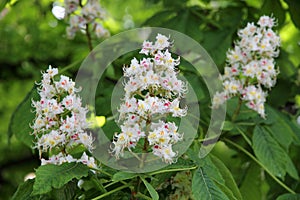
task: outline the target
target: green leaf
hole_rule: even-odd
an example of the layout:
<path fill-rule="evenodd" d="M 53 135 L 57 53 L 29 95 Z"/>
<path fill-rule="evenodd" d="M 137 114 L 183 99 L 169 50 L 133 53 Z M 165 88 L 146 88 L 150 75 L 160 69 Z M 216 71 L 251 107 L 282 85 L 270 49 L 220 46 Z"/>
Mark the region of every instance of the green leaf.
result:
<path fill-rule="evenodd" d="M 230 121 L 225 121 L 223 125 L 222 130 L 227 131 L 229 131 L 233 129 L 235 125 Z"/>
<path fill-rule="evenodd" d="M 285 151 L 279 145 L 276 141 L 276 140 L 272 138 L 268 131 L 264 128 L 260 126 L 256 126 L 254 129 L 253 138 L 252 137 L 253 143 L 253 149 L 255 154 L 262 164 L 274 175 L 278 177 L 282 178 L 285 176 L 286 172 L 286 161 L 287 163 L 286 155 Z"/>
<path fill-rule="evenodd" d="M 225 181 L 225 184 L 230 191 L 231 191 L 235 198 L 239 199 L 243 199 L 238 187 L 230 171 L 229 170 L 221 160 L 211 154 L 210 155 L 211 159 L 214 164 L 222 176 L 222 177 Z"/>
<path fill-rule="evenodd" d="M 203 165 L 203 169 L 206 173 L 208 177 L 209 177 L 215 182 L 217 182 L 221 184 L 221 185 L 225 185 L 225 181 L 220 172 L 216 166 L 213 162 L 211 158 L 211 156 L 208 156 L 203 159 L 202 159 L 204 163 Z"/>
<path fill-rule="evenodd" d="M 158 194 L 151 184 L 146 181 L 143 177 L 140 177 L 145 185 L 150 194 L 150 196 L 151 196 L 153 200 L 157 200 L 159 199 L 159 195 Z"/>
<path fill-rule="evenodd" d="M 299 180 L 299 177 L 298 172 L 293 162 L 287 153 L 286 154 L 286 160 L 287 158 L 286 169 L 287 173 L 293 178 L 297 180 Z"/>
<path fill-rule="evenodd" d="M 138 174 L 125 172 L 121 171 L 116 173 L 115 173 L 112 178 L 112 181 L 119 181 L 133 178 L 138 176 Z"/>
<path fill-rule="evenodd" d="M 150 184 L 151 182 L 151 185 L 155 188 L 159 187 L 159 186 L 167 181 L 173 176 L 175 176 L 177 172 L 169 172 L 167 173 L 159 173 L 153 176 L 153 179 L 152 177 Z"/>
<path fill-rule="evenodd" d="M 85 165 L 81 163 L 76 163 L 72 162 L 74 163 L 64 163 L 61 165 L 54 165 L 50 164 L 41 166 L 36 170 L 36 179 L 33 188 L 33 195 L 42 194 L 49 192 L 54 188 L 58 189 L 60 188 L 73 179 L 80 179 L 80 178 L 88 176 L 89 168 Z"/>
<path fill-rule="evenodd" d="M 52 190 L 51 195 L 52 198 L 56 200 L 66 200 L 75 199 L 76 191 L 77 190 L 79 189 L 76 183 L 77 182 L 69 182 L 69 183 L 65 185 L 61 188 Z"/>
<path fill-rule="evenodd" d="M 197 90 L 195 90 L 195 92 L 197 96 L 197 100 L 201 101 L 201 100 L 205 99 L 207 95 L 205 91 L 202 89 L 205 88 L 205 85 L 204 85 L 202 80 L 200 80 L 199 76 L 195 74 L 188 73 L 187 72 L 184 76 L 188 82 L 191 86 L 193 88 L 197 88 Z"/>
<path fill-rule="evenodd" d="M 290 0 L 285 0 L 285 1 L 288 5 L 289 6 L 289 10 L 291 17 L 292 20 L 295 25 L 299 30 L 300 28 L 300 17 L 299 13 L 300 7 L 300 1 Z"/>
<path fill-rule="evenodd" d="M 32 111 L 31 102 L 32 104 L 32 99 L 38 100 L 38 95 L 36 86 L 34 86 L 24 99 L 18 106 L 13 114 L 9 125 L 8 136 L 10 138 L 11 138 L 13 134 L 18 140 L 22 142 L 26 145 L 30 147 L 32 146 L 32 142 L 34 138 L 34 136 L 30 134 L 32 130 L 30 126 L 35 118 L 35 114 Z"/>
<path fill-rule="evenodd" d="M 224 193 L 230 200 L 237 200 L 237 199 L 234 195 L 232 191 L 227 187 L 224 185 L 217 183 L 216 184 Z"/>
<path fill-rule="evenodd" d="M 250 165 L 248 167 L 242 183 L 241 182 L 240 190 L 244 199 L 244 200 L 248 200 L 261 199 L 264 195 L 262 194 L 264 191 L 262 187 L 265 183 L 265 179 L 262 177 L 261 168 L 255 163 L 250 163 Z"/>
<path fill-rule="evenodd" d="M 293 130 L 290 124 L 290 119 L 287 118 L 287 116 L 276 110 L 268 106 L 268 110 L 267 115 L 272 115 L 272 116 L 274 119 L 274 123 L 273 123 L 269 126 L 267 126 L 269 132 L 282 147 L 287 151 L 294 138 L 296 138 L 295 132 Z"/>
<path fill-rule="evenodd" d="M 33 179 L 30 179 L 25 182 L 19 185 L 19 186 L 17 190 L 14 194 L 11 200 L 20 200 L 20 199 L 24 200 L 35 199 L 31 195 L 33 189 L 33 185 L 34 181 Z M 38 199 L 37 197 L 36 200 L 37 199 Z"/>
<path fill-rule="evenodd" d="M 300 200 L 300 194 L 293 194 L 287 193 L 289 194 L 285 194 L 281 195 L 277 198 L 275 199 L 278 200 Z"/>
<path fill-rule="evenodd" d="M 170 10 L 164 10 L 160 12 L 158 12 L 154 15 L 151 17 L 146 20 L 148 21 L 145 21 L 143 25 L 160 26 L 162 22 L 162 20 L 164 20 L 168 19 L 173 16 L 175 15 L 174 11 Z"/>
<path fill-rule="evenodd" d="M 4 1 L 0 2 L 0 12 L 4 9 L 7 4 L 10 3 L 11 0 L 2 0 Z"/>
<path fill-rule="evenodd" d="M 229 200 L 229 199 L 223 192 L 214 182 L 208 175 L 201 166 L 195 172 L 193 177 L 192 184 L 192 190 L 195 200 L 204 200 L 202 199 L 209 200 Z"/>
<path fill-rule="evenodd" d="M 277 20 L 278 18 L 278 23 L 279 25 L 283 25 L 285 20 L 285 11 L 282 6 L 279 0 L 265 0 L 263 5 L 261 9 L 261 15 L 273 15 Z"/>

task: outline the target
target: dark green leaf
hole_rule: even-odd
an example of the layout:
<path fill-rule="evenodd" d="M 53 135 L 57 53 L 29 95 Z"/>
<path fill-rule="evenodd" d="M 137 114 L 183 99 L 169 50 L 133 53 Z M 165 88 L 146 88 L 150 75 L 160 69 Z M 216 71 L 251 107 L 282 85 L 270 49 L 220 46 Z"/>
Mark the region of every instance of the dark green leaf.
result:
<path fill-rule="evenodd" d="M 197 90 L 195 90 L 196 96 L 197 94 L 197 99 L 200 101 L 206 98 L 206 93 L 203 88 L 204 86 L 205 88 L 205 86 L 202 80 L 197 75 L 189 73 L 186 73 L 184 76 L 188 82 L 191 86 L 193 88 L 197 88 Z"/>
<path fill-rule="evenodd" d="M 0 2 L 0 12 L 5 8 L 6 4 L 10 2 L 10 0 L 2 0 L 4 1 Z"/>
<path fill-rule="evenodd" d="M 166 182 L 170 179 L 171 179 L 172 176 L 176 176 L 174 175 L 178 172 L 173 171 L 175 172 L 163 173 L 159 173 L 155 175 L 154 176 L 150 183 L 151 183 L 151 185 L 155 188 L 159 187 L 160 185 L 165 183 Z"/>
<path fill-rule="evenodd" d="M 285 20 L 285 11 L 282 6 L 280 2 L 280 0 L 265 0 L 263 5 L 261 9 L 261 15 L 267 15 L 271 16 L 272 14 L 277 20 L 278 18 L 278 24 L 283 25 L 283 24 Z"/>
<path fill-rule="evenodd" d="M 54 165 L 50 164 L 41 166 L 36 170 L 36 179 L 33 188 L 33 195 L 39 194 L 43 194 L 49 192 L 54 188 L 58 189 L 60 188 L 73 179 L 80 179 L 80 178 L 88 176 L 89 168 L 85 165 L 81 163 L 64 163 L 61 165 Z"/>
<path fill-rule="evenodd" d="M 279 67 L 280 72 L 279 77 L 281 77 L 285 79 L 289 80 L 289 78 L 293 77 L 297 72 L 297 70 L 296 65 L 295 67 L 292 61 L 291 61 L 289 57 L 289 53 L 284 49 L 280 49 L 280 54 L 278 58 L 277 60 L 276 58 L 276 62 Z"/>
<path fill-rule="evenodd" d="M 293 140 L 294 139 L 296 139 L 296 137 L 295 133 L 290 124 L 290 119 L 285 115 L 270 107 L 268 107 L 268 115 L 272 115 L 273 120 L 274 118 L 274 123 L 273 123 L 269 126 L 267 126 L 270 133 L 281 146 L 287 151 L 289 147 Z"/>
<path fill-rule="evenodd" d="M 255 154 L 260 161 L 272 174 L 281 178 L 285 177 L 286 171 L 286 164 L 287 160 L 285 156 L 286 156 L 286 153 L 276 141 L 276 140 L 272 138 L 270 134 L 265 128 L 258 126 L 257 125 L 254 129 L 253 138 L 252 137 L 253 145 L 253 149 Z"/>
<path fill-rule="evenodd" d="M 150 194 L 150 196 L 151 196 L 153 200 L 157 200 L 159 199 L 159 195 L 158 194 L 151 184 L 146 181 L 142 176 L 141 178 L 142 180 Z"/>
<path fill-rule="evenodd" d="M 299 180 L 299 177 L 298 172 L 292 160 L 291 159 L 287 153 L 286 156 L 287 161 L 286 166 L 286 170 L 289 175 L 293 178 L 297 180 Z"/>
<path fill-rule="evenodd" d="M 211 56 L 213 60 L 218 66 L 224 63 L 226 58 L 226 53 L 229 48 L 230 48 L 232 41 L 232 32 L 228 30 L 215 30 L 211 31 L 206 31 L 204 34 L 204 38 L 205 38 L 202 44 L 204 48 L 208 51 L 209 55 Z"/>
<path fill-rule="evenodd" d="M 244 200 L 248 200 L 261 199 L 262 196 L 264 196 L 263 193 L 264 191 L 262 187 L 263 187 L 264 183 L 264 178 L 262 177 L 261 168 L 257 165 L 255 163 L 251 163 L 248 167 L 242 183 L 241 182 L 240 190 L 244 199 Z"/>
<path fill-rule="evenodd" d="M 233 193 L 229 188 L 222 184 L 218 183 L 215 184 L 221 189 L 219 190 L 222 190 L 227 197 L 231 200 L 237 200 L 237 199 L 234 195 Z"/>
<path fill-rule="evenodd" d="M 230 121 L 225 121 L 223 125 L 222 130 L 227 131 L 229 131 L 233 129 L 234 128 L 234 124 Z"/>
<path fill-rule="evenodd" d="M 243 199 L 238 187 L 230 171 L 229 170 L 222 161 L 215 156 L 214 156 L 210 154 L 211 159 L 214 164 L 222 176 L 222 177 L 225 181 L 225 184 L 227 187 L 232 193 L 236 199 Z"/>
<path fill-rule="evenodd" d="M 13 114 L 10 121 L 8 133 L 9 138 L 11 138 L 14 134 L 17 139 L 25 144 L 30 147 L 32 146 L 32 142 L 34 138 L 30 133 L 32 132 L 32 129 L 30 128 L 30 124 L 32 124 L 34 119 L 35 119 L 35 115 L 32 111 L 32 106 L 31 108 L 32 100 L 32 99 L 36 100 L 38 99 L 38 95 L 36 86 L 34 86 L 30 92 L 29 92 L 25 98 L 19 105 Z"/>
<path fill-rule="evenodd" d="M 295 25 L 299 30 L 300 28 L 300 17 L 299 13 L 300 7 L 300 1 L 290 0 L 285 0 L 285 1 L 288 5 L 289 6 L 289 10 L 291 17 L 292 20 Z"/>
<path fill-rule="evenodd" d="M 24 200 L 35 199 L 31 195 L 33 188 L 34 180 L 32 179 L 30 179 L 20 185 L 19 186 L 17 190 L 14 194 L 11 200 L 22 200 L 20 199 Z M 37 199 L 39 198 L 35 198 Z"/>
<path fill-rule="evenodd" d="M 76 182 L 69 182 L 69 183 L 65 185 L 61 188 L 57 189 L 54 189 L 51 193 L 51 198 L 53 198 L 55 200 L 67 200 L 74 199 L 74 198 L 76 194 L 76 190 L 80 189 L 77 186 Z"/>
<path fill-rule="evenodd" d="M 146 20 L 148 21 L 144 22 L 144 25 L 159 26 L 161 25 L 162 21 L 162 20 L 166 20 L 175 15 L 174 11 L 170 10 L 166 10 L 159 12 L 154 15 L 148 19 Z"/>
<path fill-rule="evenodd" d="M 219 170 L 215 164 L 213 162 L 211 158 L 211 156 L 208 156 L 201 160 L 204 162 L 203 167 L 203 169 L 209 178 L 213 180 L 215 182 L 217 182 L 222 185 L 225 185 L 225 181 Z"/>
<path fill-rule="evenodd" d="M 282 195 L 281 195 L 277 198 L 275 199 L 278 200 L 300 200 L 300 194 L 284 194 Z"/>

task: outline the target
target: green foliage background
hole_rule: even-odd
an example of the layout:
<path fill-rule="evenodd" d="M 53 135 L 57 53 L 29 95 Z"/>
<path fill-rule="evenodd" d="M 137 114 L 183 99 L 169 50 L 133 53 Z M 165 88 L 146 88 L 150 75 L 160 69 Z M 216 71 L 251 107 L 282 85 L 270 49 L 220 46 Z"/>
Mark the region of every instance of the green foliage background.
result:
<path fill-rule="evenodd" d="M 174 29 L 186 34 L 200 43 L 208 52 L 214 60 L 221 72 L 225 63 L 226 50 L 233 46 L 233 41 L 237 38 L 236 31 L 250 21 L 256 21 L 260 15 L 272 15 L 278 19 L 278 31 L 282 40 L 282 46 L 280 56 L 277 60 L 281 72 L 276 86 L 270 93 L 268 100 L 269 105 L 268 110 L 269 116 L 267 120 L 261 123 L 260 119 L 249 116 L 258 125 L 250 130 L 245 127 L 242 131 L 253 132 L 253 150 L 258 159 L 265 165 L 276 163 L 279 167 L 269 166 L 270 171 L 282 179 L 295 191 L 300 192 L 298 172 L 300 171 L 300 153 L 299 149 L 300 139 L 299 125 L 294 122 L 299 114 L 300 98 L 299 93 L 300 76 L 299 72 L 300 60 L 300 16 L 298 12 L 300 8 L 299 0 L 248 0 L 244 1 L 234 0 L 221 1 L 199 0 L 140 0 L 102 0 L 101 4 L 108 12 L 108 18 L 104 25 L 110 30 L 112 35 L 127 29 L 144 26 L 154 26 Z M 62 68 L 75 64 L 66 74 L 73 76 L 82 59 L 88 54 L 88 50 L 85 36 L 78 33 L 74 40 L 67 40 L 65 34 L 66 22 L 57 20 L 51 13 L 53 1 L 43 0 L 19 0 L 11 1 L 7 0 L 0 3 L 0 117 L 0 199 L 9 199 L 27 174 L 39 166 L 37 154 L 24 144 L 29 139 L 20 140 L 25 133 L 30 131 L 29 127 L 12 125 L 9 132 L 9 123 L 14 111 L 33 86 L 35 81 L 40 81 L 40 71 L 46 69 L 49 64 Z M 264 177 L 260 176 L 262 168 L 223 142 L 219 142 L 213 152 L 230 170 L 242 194 L 245 199 L 273 199 L 286 192 L 283 188 L 279 186 L 268 176 Z M 109 103 L 111 90 L 121 74 L 122 66 L 130 61 L 130 57 L 124 57 L 116 61 L 101 83 L 106 89 L 98 92 L 97 106 Z M 199 176 L 195 183 L 199 182 L 197 186 L 204 182 L 212 184 L 210 188 L 220 187 L 210 175 L 216 172 L 204 166 L 197 169 L 195 177 Z M 200 100 L 208 105 L 209 99 L 202 81 L 197 79 L 188 69 L 188 64 L 183 62 L 182 67 L 185 76 L 190 78 L 194 85 L 203 85 L 202 90 L 198 91 L 197 95 Z M 242 128 L 234 124 L 228 127 L 228 137 L 242 144 L 241 138 L 235 137 Z M 260 151 L 261 147 L 267 148 L 271 143 L 279 143 L 283 148 L 275 151 L 275 157 L 269 155 L 274 149 Z M 228 105 L 228 116 L 232 114 L 236 102 L 232 101 Z M 107 110 L 103 109 L 99 114 L 109 117 L 111 114 L 108 106 Z M 206 160 L 220 166 L 219 160 L 213 157 Z M 113 123 L 107 123 L 103 128 L 108 130 L 113 127 Z M 223 199 L 226 194 L 222 192 L 215 195 Z M 93 45 L 98 44 L 101 40 L 93 38 Z M 228 181 L 220 171 L 220 180 Z M 200 112 L 205 117 L 208 112 L 204 110 Z M 289 167 L 290 163 L 295 163 L 295 168 Z M 142 179 L 147 187 L 149 186 L 146 179 Z M 259 126 L 267 123 L 267 128 Z M 24 115 L 24 122 L 29 119 Z M 201 124 L 203 128 L 205 131 L 205 124 Z M 270 151 L 265 155 L 260 153 Z M 12 137 L 8 143 L 8 136 Z M 285 173 L 289 174 L 284 179 Z M 252 149 L 246 149 L 252 153 Z"/>

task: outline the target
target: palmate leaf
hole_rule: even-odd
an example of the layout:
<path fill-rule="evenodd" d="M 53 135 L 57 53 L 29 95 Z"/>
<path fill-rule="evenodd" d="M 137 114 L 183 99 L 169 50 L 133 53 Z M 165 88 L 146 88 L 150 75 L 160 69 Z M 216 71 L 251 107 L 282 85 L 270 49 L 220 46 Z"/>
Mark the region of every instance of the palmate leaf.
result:
<path fill-rule="evenodd" d="M 81 163 L 76 163 L 72 162 L 74 163 L 64 163 L 61 165 L 52 165 L 52 164 L 40 166 L 36 171 L 36 178 L 35 182 L 33 186 L 33 190 L 32 195 L 44 194 L 51 191 L 53 187 L 57 189 L 60 188 L 73 179 L 80 179 L 80 178 L 88 176 L 89 168 L 85 165 Z"/>
<path fill-rule="evenodd" d="M 192 184 L 192 189 L 193 195 L 196 200 L 204 200 L 202 199 L 209 200 L 229 200 L 229 199 L 226 195 L 216 184 L 208 175 L 202 167 L 199 167 L 195 172 L 193 177 Z"/>
<path fill-rule="evenodd" d="M 29 147 L 33 146 L 32 145 L 32 142 L 34 138 L 33 135 L 29 134 L 33 131 L 30 127 L 35 117 L 35 115 L 32 111 L 31 102 L 32 104 L 32 99 L 33 99 L 37 100 L 38 96 L 37 90 L 36 86 L 34 86 L 24 99 L 18 106 L 11 118 L 10 125 L 9 123 L 8 137 L 10 138 L 14 135 L 18 140 L 22 142 Z"/>
<path fill-rule="evenodd" d="M 254 129 L 253 138 L 252 137 L 253 143 L 253 149 L 255 154 L 262 164 L 274 175 L 278 177 L 282 178 L 285 176 L 286 172 L 286 166 L 287 160 L 285 151 L 283 149 L 276 141 L 268 132 L 265 128 L 260 126 L 256 126 Z"/>

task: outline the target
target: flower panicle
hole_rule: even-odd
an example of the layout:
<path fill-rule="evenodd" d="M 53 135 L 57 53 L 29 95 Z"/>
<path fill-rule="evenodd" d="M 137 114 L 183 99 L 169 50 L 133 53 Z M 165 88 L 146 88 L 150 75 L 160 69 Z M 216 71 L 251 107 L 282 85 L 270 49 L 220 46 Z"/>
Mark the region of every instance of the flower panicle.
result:
<path fill-rule="evenodd" d="M 86 30 L 87 26 L 90 26 L 95 34 L 98 38 L 106 37 L 110 35 L 109 31 L 103 27 L 103 21 L 106 17 L 106 12 L 101 6 L 97 0 L 87 0 L 85 4 L 82 4 L 82 1 L 76 0 L 64 0 L 64 7 L 62 7 L 63 11 L 63 17 L 59 16 L 58 15 L 58 19 L 65 18 L 69 20 L 69 25 L 66 30 L 68 39 L 72 39 L 75 37 L 76 33 L 77 32 Z"/>
<path fill-rule="evenodd" d="M 264 105 L 267 95 L 267 90 L 272 88 L 276 83 L 276 79 L 279 72 L 278 68 L 275 67 L 275 62 L 274 58 L 279 55 L 280 37 L 271 29 L 277 24 L 274 18 L 267 16 L 261 16 L 256 25 L 253 23 L 248 23 L 246 27 L 238 31 L 239 40 L 235 42 L 235 45 L 233 49 L 228 50 L 227 55 L 227 64 L 224 69 L 224 73 L 221 77 L 223 84 L 223 91 L 216 93 L 213 98 L 212 107 L 217 108 L 226 101 L 234 96 L 238 96 L 242 101 L 246 102 L 247 107 L 257 112 L 261 117 L 265 118 L 265 110 Z"/>
<path fill-rule="evenodd" d="M 32 127 L 35 138 L 35 144 L 34 148 L 38 149 L 41 158 L 42 153 L 50 155 L 48 160 L 42 158 L 42 165 L 51 163 L 52 164 L 61 164 L 65 162 L 80 162 L 92 166 L 97 166 L 93 157 L 88 157 L 84 151 L 81 158 L 77 159 L 72 157 L 72 149 L 78 146 L 84 147 L 88 152 L 92 152 L 93 148 L 93 137 L 85 131 L 89 126 L 86 117 L 88 110 L 87 108 L 82 106 L 81 99 L 78 95 L 79 89 L 75 88 L 75 83 L 69 77 L 61 75 L 57 80 L 58 69 L 50 66 L 49 67 L 46 72 L 42 73 L 42 81 L 38 84 L 38 93 L 40 97 L 40 100 L 32 100 L 32 105 L 36 114 L 35 120 L 30 126 Z"/>
<path fill-rule="evenodd" d="M 149 41 L 144 41 L 140 53 L 146 56 L 140 60 L 133 58 L 129 66 L 123 68 L 125 78 L 124 85 L 125 95 L 122 103 L 119 108 L 119 121 L 122 122 L 121 128 L 121 132 L 115 134 L 113 144 L 111 148 L 111 153 L 117 158 L 123 155 L 125 149 L 132 151 L 137 145 L 141 138 L 145 140 L 144 151 L 148 152 L 150 148 L 153 154 L 159 157 L 164 161 L 168 163 L 172 163 L 176 161 L 176 157 L 178 153 L 173 151 L 172 145 L 182 140 L 184 134 L 176 132 L 178 128 L 175 123 L 166 121 L 165 117 L 169 116 L 176 117 L 184 117 L 187 113 L 187 108 L 180 108 L 180 99 L 183 98 L 187 91 L 186 83 L 178 79 L 176 67 L 180 64 L 180 58 L 173 58 L 169 50 L 172 44 L 169 37 L 158 34 L 154 43 Z"/>

